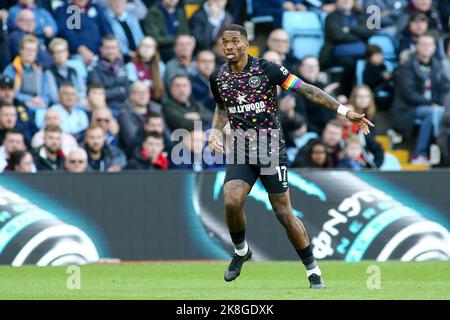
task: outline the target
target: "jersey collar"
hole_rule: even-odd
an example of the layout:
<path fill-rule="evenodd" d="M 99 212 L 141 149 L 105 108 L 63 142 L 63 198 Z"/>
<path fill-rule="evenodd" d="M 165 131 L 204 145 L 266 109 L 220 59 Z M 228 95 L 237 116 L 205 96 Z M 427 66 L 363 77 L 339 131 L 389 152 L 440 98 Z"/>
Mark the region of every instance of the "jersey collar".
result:
<path fill-rule="evenodd" d="M 246 65 L 242 71 L 243 72 L 251 71 L 250 70 L 251 66 L 254 58 L 252 56 L 248 55 L 248 61 Z M 231 66 L 231 62 L 228 62 L 228 67 L 231 72 L 233 72 Z"/>

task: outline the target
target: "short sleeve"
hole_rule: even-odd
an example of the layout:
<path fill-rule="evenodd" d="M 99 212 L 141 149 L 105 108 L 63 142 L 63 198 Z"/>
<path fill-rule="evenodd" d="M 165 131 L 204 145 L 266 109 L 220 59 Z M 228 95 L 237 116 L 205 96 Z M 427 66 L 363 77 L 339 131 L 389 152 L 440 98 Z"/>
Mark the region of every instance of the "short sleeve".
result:
<path fill-rule="evenodd" d="M 296 76 L 290 73 L 284 66 L 262 59 L 261 66 L 272 84 L 281 86 L 284 90 L 293 90 L 297 88 L 302 82 L 302 80 Z"/>
<path fill-rule="evenodd" d="M 216 81 L 218 73 L 218 70 L 215 70 L 210 77 L 210 85 L 212 93 L 217 104 L 223 104 L 223 101 L 218 90 L 217 85 L 217 81 Z"/>

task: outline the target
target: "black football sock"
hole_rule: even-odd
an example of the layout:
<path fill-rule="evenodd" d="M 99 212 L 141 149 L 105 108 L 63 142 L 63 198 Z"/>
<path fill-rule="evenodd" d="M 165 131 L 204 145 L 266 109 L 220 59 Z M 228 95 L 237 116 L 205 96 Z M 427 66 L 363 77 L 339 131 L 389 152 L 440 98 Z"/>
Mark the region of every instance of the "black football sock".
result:
<path fill-rule="evenodd" d="M 236 250 L 240 250 L 244 249 L 246 245 L 245 236 L 245 229 L 242 230 L 238 232 L 230 232 L 230 234 L 231 238 Z"/>
<path fill-rule="evenodd" d="M 315 259 L 313 255 L 312 250 L 310 245 L 307 246 L 307 247 L 301 250 L 296 250 L 298 254 L 301 259 L 307 270 L 311 270 L 315 268 L 317 265 Z"/>

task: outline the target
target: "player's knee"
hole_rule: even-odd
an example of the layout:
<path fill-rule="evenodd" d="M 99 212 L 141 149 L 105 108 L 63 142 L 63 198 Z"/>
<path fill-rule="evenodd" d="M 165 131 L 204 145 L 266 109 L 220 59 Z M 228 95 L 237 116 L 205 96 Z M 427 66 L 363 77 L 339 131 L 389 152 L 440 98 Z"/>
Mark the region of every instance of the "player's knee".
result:
<path fill-rule="evenodd" d="M 288 206 L 274 206 L 274 208 L 273 208 L 277 218 L 283 225 L 287 225 L 295 222 L 292 220 L 295 218 L 291 212 L 290 211 Z"/>

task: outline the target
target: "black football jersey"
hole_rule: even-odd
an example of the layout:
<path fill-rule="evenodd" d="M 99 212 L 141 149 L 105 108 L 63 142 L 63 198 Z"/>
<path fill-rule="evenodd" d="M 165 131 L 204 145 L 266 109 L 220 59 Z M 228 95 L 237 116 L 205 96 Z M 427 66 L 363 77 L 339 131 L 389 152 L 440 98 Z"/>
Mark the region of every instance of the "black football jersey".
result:
<path fill-rule="evenodd" d="M 224 64 L 212 74 L 210 79 L 211 89 L 217 103 L 226 109 L 231 129 L 245 135 L 246 141 L 251 142 L 256 142 L 256 149 L 248 142 L 244 151 L 248 160 L 251 152 L 259 152 L 263 146 L 270 156 L 277 155 L 281 158 L 285 159 L 285 141 L 278 113 L 277 102 L 277 84 L 288 91 L 300 86 L 301 80 L 292 74 L 284 67 L 266 60 L 249 56 L 248 63 L 242 72 L 238 73 L 233 72 L 229 63 Z M 273 143 L 273 139 L 277 139 L 277 143 Z"/>

